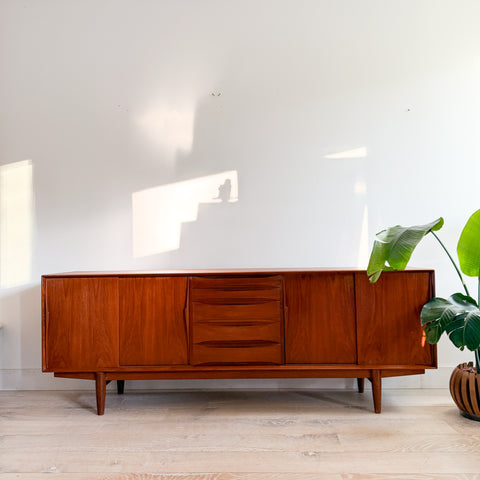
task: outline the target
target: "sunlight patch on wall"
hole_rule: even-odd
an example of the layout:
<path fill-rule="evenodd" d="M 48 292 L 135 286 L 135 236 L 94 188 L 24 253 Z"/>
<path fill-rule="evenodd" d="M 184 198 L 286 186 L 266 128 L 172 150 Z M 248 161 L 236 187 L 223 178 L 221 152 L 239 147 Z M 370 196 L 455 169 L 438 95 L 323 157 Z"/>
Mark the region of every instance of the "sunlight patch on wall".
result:
<path fill-rule="evenodd" d="M 33 233 L 33 169 L 31 160 L 28 160 L 0 166 L 0 287 L 4 288 L 11 287 L 31 282 L 31 273 Z"/>
<path fill-rule="evenodd" d="M 333 159 L 337 159 L 360 158 L 365 158 L 367 155 L 367 148 L 363 146 L 358 148 L 339 152 L 333 154 L 325 155 L 325 158 Z"/>
<path fill-rule="evenodd" d="M 133 193 L 132 198 L 133 232 L 133 254 L 135 258 L 176 250 L 180 247 L 181 229 L 183 223 L 197 221 L 199 203 L 230 203 L 238 201 L 238 178 L 237 171 L 228 171 L 217 174 L 161 186 Z"/>
<path fill-rule="evenodd" d="M 195 108 L 164 108 L 153 108 L 148 110 L 137 118 L 136 122 L 150 139 L 154 143 L 169 154 L 174 155 L 176 151 L 181 150 L 188 153 L 192 149 L 194 133 Z"/>
<path fill-rule="evenodd" d="M 358 180 L 354 185 L 354 193 L 357 195 L 366 195 L 367 191 L 367 186 L 365 181 L 362 180 Z"/>
<path fill-rule="evenodd" d="M 368 224 L 368 207 L 366 204 L 363 211 L 361 231 L 360 235 L 358 252 L 357 259 L 357 268 L 366 269 L 368 264 L 370 252 Z"/>

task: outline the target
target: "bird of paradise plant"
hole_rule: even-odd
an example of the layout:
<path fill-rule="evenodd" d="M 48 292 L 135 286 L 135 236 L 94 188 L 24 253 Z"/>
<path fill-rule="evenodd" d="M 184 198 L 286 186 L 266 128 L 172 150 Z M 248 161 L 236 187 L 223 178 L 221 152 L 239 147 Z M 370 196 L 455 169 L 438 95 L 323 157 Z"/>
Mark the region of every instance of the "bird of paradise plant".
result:
<path fill-rule="evenodd" d="M 469 219 L 463 229 L 457 245 L 459 267 L 436 233 L 444 225 L 444 219 L 441 217 L 426 225 L 403 227 L 399 225 L 383 230 L 376 235 L 367 270 L 370 282 L 376 282 L 383 271 L 396 270 L 404 270 L 408 263 L 414 250 L 420 241 L 428 234 L 432 234 L 446 253 L 453 265 L 463 287 L 465 293 L 455 293 L 447 299 L 436 297 L 428 301 L 423 307 L 421 313 L 421 322 L 424 327 L 427 341 L 432 344 L 436 344 L 445 332 L 454 345 L 461 350 L 467 349 L 474 352 L 476 363 L 476 371 L 480 374 L 480 311 L 479 307 L 480 295 L 480 210 L 477 210 Z M 478 296 L 476 300 L 471 296 L 461 273 L 467 276 L 478 277 Z"/>

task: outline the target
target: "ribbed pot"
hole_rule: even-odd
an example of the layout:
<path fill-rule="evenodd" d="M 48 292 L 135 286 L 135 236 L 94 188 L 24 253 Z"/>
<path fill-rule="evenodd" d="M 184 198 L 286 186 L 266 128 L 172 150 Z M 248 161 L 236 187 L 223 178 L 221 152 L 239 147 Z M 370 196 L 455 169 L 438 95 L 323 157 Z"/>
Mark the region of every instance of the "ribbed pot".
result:
<path fill-rule="evenodd" d="M 476 370 L 472 362 L 459 364 L 452 373 L 450 380 L 450 391 L 453 399 L 463 415 L 474 420 L 480 421 L 480 374 L 476 373 Z"/>

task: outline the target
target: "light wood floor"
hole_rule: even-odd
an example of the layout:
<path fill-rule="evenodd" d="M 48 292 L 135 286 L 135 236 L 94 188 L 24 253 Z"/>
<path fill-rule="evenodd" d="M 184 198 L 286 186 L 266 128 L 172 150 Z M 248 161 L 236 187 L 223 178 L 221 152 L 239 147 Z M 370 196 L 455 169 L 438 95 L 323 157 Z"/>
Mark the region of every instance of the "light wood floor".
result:
<path fill-rule="evenodd" d="M 108 388 L 105 416 L 99 418 L 95 413 L 95 395 L 93 391 L 74 392 L 68 391 L 0 391 L 0 479 L 43 480 L 115 480 L 119 479 L 138 480 L 380 480 L 480 480 L 480 422 L 469 421 L 459 415 L 446 390 L 384 390 L 383 395 L 383 414 L 374 415 L 370 390 L 362 394 L 352 391 L 234 391 L 212 392 L 129 392 L 127 382 L 125 395 L 119 396 Z"/>

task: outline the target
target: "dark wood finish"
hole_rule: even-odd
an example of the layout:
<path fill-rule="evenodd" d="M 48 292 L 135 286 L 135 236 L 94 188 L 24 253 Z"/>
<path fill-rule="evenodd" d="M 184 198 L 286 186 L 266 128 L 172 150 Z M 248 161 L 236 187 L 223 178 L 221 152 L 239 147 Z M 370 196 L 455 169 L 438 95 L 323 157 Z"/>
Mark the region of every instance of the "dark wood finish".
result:
<path fill-rule="evenodd" d="M 96 391 L 97 415 L 103 415 L 105 408 L 106 386 L 106 376 L 104 372 L 97 372 L 95 380 L 96 380 Z"/>
<path fill-rule="evenodd" d="M 381 370 L 372 370 L 370 379 L 372 384 L 373 397 L 374 405 L 374 409 L 375 413 L 381 413 L 381 394 L 382 390 L 381 375 Z"/>
<path fill-rule="evenodd" d="M 123 380 L 117 380 L 116 385 L 117 383 L 117 392 L 118 394 L 122 394 L 124 393 L 125 381 Z"/>
<path fill-rule="evenodd" d="M 248 270 L 91 273 L 82 272 L 42 276 L 42 370 L 53 372 L 58 377 L 94 380 L 96 384 L 97 408 L 99 415 L 104 411 L 106 382 L 117 380 L 117 392 L 123 393 L 125 380 L 160 379 L 257 378 L 357 378 L 358 389 L 362 391 L 365 377 L 372 382 L 375 412 L 381 412 L 381 383 L 383 377 L 419 374 L 436 366 L 436 349 L 425 342 L 419 319 L 420 308 L 434 294 L 433 271 L 424 270 L 384 273 L 376 285 L 369 284 L 365 272 L 350 270 L 313 269 Z"/>
<path fill-rule="evenodd" d="M 359 273 L 355 275 L 358 344 L 358 364 L 373 364 L 394 365 L 412 363 L 418 365 L 431 365 L 435 363 L 435 348 L 427 343 L 419 320 L 422 307 L 432 296 L 431 285 L 430 281 L 432 273 L 428 272 L 385 272 L 376 284 L 369 283 L 367 276 Z"/>
<path fill-rule="evenodd" d="M 357 384 L 358 392 L 360 393 L 364 393 L 364 378 L 357 378 Z"/>
<path fill-rule="evenodd" d="M 285 284 L 287 313 L 285 335 L 286 363 L 326 364 L 346 363 L 357 363 L 356 342 L 355 303 L 354 278 L 352 273 L 341 273 L 321 272 L 323 273 L 285 274 Z"/>
<path fill-rule="evenodd" d="M 188 364 L 188 341 L 186 323 L 184 312 L 186 305 L 187 277 L 152 277 L 119 278 L 120 314 L 119 318 L 120 332 L 120 365 L 165 365 Z"/>
<path fill-rule="evenodd" d="M 91 277 L 87 278 L 54 278 L 46 279 L 45 307 L 44 371 L 73 371 L 77 370 L 94 371 L 107 367 L 115 367 L 119 365 L 118 339 L 118 299 L 117 278 L 105 277 L 101 278 Z"/>

